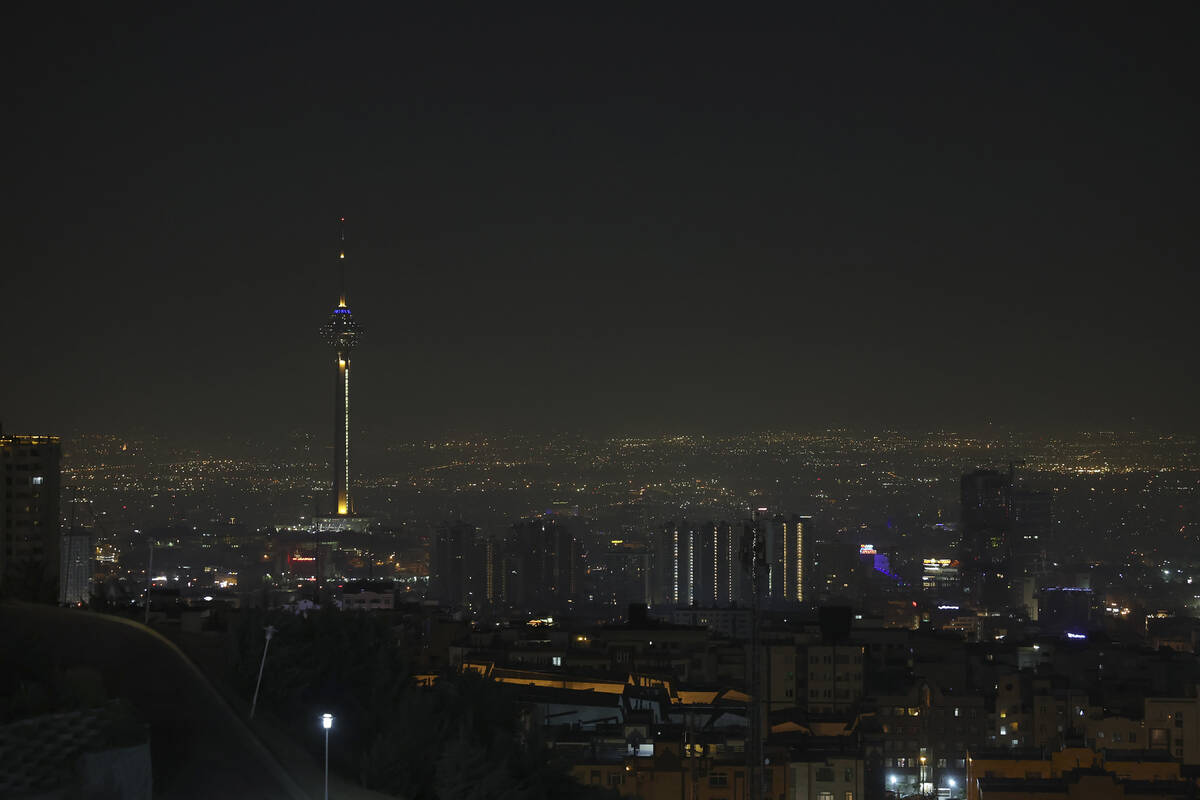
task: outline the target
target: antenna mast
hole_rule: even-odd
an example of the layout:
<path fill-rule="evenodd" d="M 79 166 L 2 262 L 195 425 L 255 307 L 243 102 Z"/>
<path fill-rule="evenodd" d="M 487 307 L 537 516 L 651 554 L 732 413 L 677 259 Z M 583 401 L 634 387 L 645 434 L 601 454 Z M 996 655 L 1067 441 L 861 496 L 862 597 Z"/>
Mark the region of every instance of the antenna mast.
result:
<path fill-rule="evenodd" d="M 346 279 L 345 272 L 345 217 L 340 217 L 339 222 L 339 264 L 340 294 L 339 307 L 347 307 Z"/>

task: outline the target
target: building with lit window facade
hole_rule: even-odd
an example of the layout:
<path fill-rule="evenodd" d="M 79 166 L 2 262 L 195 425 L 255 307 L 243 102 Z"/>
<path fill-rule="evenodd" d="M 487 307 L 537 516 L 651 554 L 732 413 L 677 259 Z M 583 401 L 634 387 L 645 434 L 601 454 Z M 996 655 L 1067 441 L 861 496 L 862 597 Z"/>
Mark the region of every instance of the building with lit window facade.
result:
<path fill-rule="evenodd" d="M 0 506 L 0 590 L 7 596 L 38 602 L 56 602 L 59 593 L 60 541 L 60 475 L 61 445 L 58 437 L 35 435 L 0 435 L 0 475 L 3 481 L 3 502 Z"/>
<path fill-rule="evenodd" d="M 650 605 L 680 608 L 721 608 L 750 605 L 752 589 L 744 559 L 756 523 L 760 528 L 765 546 L 767 568 L 760 591 L 762 600 L 772 607 L 792 607 L 807 600 L 806 564 L 809 559 L 809 516 L 763 513 L 757 521 L 744 520 L 739 523 L 720 521 L 695 522 L 684 519 L 668 521 L 651 534 L 652 578 L 649 594 Z"/>
<path fill-rule="evenodd" d="M 58 601 L 60 605 L 75 606 L 85 605 L 90 602 L 92 592 L 94 544 L 90 530 L 74 529 L 63 533 L 60 544 L 59 594 Z"/>
<path fill-rule="evenodd" d="M 771 518 L 759 521 L 764 530 L 768 563 L 767 596 L 774 606 L 787 606 L 801 603 L 806 600 L 806 558 L 812 559 L 808 553 L 810 516 L 776 514 Z"/>

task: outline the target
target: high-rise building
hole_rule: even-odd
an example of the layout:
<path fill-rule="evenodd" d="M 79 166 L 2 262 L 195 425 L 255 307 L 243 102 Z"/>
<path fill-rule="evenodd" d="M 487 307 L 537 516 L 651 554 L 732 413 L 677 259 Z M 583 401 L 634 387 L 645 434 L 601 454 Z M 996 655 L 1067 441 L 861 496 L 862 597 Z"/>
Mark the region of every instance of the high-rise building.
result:
<path fill-rule="evenodd" d="M 1006 575 L 1010 557 L 1010 515 L 1008 498 L 1010 485 L 1009 477 L 994 470 L 976 470 L 963 476 L 960 483 L 961 509 L 961 577 L 963 590 L 980 602 L 990 605 L 997 605 L 1005 601 L 1007 593 Z"/>
<path fill-rule="evenodd" d="M 463 607 L 472 605 L 475 584 L 480 583 L 485 577 L 482 573 L 476 539 L 477 535 L 475 526 L 462 521 L 444 523 L 438 527 L 434 535 L 430 574 L 430 598 L 452 607 Z"/>
<path fill-rule="evenodd" d="M 992 470 L 977 470 L 963 476 L 961 483 L 961 577 L 963 589 L 985 605 L 992 607 L 1028 605 L 1020 597 L 1033 582 L 1024 579 L 1043 573 L 1045 547 L 1052 523 L 1051 494 L 1016 486 L 1012 465 L 1005 474 Z"/>
<path fill-rule="evenodd" d="M 94 544 L 90 530 L 75 528 L 63 533 L 60 546 L 59 590 L 58 601 L 60 605 L 78 606 L 88 604 L 91 598 L 92 589 Z"/>
<path fill-rule="evenodd" d="M 600 603 L 620 608 L 631 604 L 646 605 L 651 596 L 651 554 L 646 543 L 631 533 L 624 533 L 621 538 L 610 538 L 607 545 L 590 560 L 588 567 L 592 583 L 593 598 Z"/>
<path fill-rule="evenodd" d="M 57 436 L 0 435 L 0 472 L 3 476 L 3 502 L 0 506 L 0 591 L 9 596 L 37 602 L 56 602 L 59 588 L 60 473 L 61 445 Z"/>
<path fill-rule="evenodd" d="M 809 542 L 809 516 L 778 514 L 769 516 L 761 512 L 757 523 L 747 520 L 735 525 L 725 521 L 692 522 L 685 519 L 671 520 L 651 534 L 652 577 L 648 600 L 652 606 L 683 608 L 721 608 L 749 604 L 752 599 L 746 557 L 756 523 L 762 536 L 766 566 L 760 589 L 764 600 L 774 607 L 792 606 L 807 599 L 807 562 L 812 559 Z"/>
<path fill-rule="evenodd" d="M 945 557 L 931 556 L 922 559 L 922 568 L 921 587 L 922 591 L 936 594 L 951 594 L 959 588 L 959 574 L 960 564 L 957 560 Z"/>
<path fill-rule="evenodd" d="M 767 596 L 774 606 L 783 606 L 805 602 L 805 563 L 811 517 L 793 514 L 785 515 L 781 513 L 760 521 L 764 531 L 768 563 L 767 586 Z"/>
<path fill-rule="evenodd" d="M 1052 530 L 1052 495 L 1048 492 L 1035 491 L 1023 488 L 1011 487 L 1010 492 L 1011 524 L 1012 528 L 1010 537 L 1013 572 L 1019 576 L 1039 575 L 1045 571 L 1046 549 Z"/>
<path fill-rule="evenodd" d="M 652 581 L 650 602 L 651 606 L 683 608 L 699 607 L 703 608 L 726 607 L 747 598 L 741 558 L 743 531 L 730 523 L 713 521 L 698 523 L 685 519 L 666 522 L 651 534 Z"/>
<path fill-rule="evenodd" d="M 700 526 L 694 533 L 689 543 L 693 556 L 694 570 L 689 580 L 693 605 L 705 608 L 719 608 L 728 607 L 738 602 L 743 593 L 742 566 L 740 560 L 739 530 L 727 522 L 710 521 Z"/>
<path fill-rule="evenodd" d="M 509 605 L 535 612 L 562 609 L 584 598 L 586 573 L 584 545 L 569 521 L 552 514 L 521 520 L 513 525 L 503 546 L 504 599 Z"/>
<path fill-rule="evenodd" d="M 333 348 L 335 356 L 334 419 L 333 498 L 335 509 L 333 515 L 316 519 L 316 525 L 319 530 L 364 529 L 366 520 L 356 515 L 351 491 L 350 404 L 350 374 L 351 354 L 357 343 L 360 330 L 349 309 L 345 281 L 345 243 L 343 230 L 341 234 L 338 259 L 341 282 L 339 301 L 322 330 L 326 342 Z"/>

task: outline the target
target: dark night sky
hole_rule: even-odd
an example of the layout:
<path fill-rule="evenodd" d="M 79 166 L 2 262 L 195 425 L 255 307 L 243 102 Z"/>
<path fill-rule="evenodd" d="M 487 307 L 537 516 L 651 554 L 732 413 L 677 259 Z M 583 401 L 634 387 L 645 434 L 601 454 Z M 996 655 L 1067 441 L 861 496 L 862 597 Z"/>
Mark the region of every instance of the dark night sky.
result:
<path fill-rule="evenodd" d="M 774 17 L 729 5 L 710 15 L 685 4 L 570 4 L 555 14 L 512 9 L 383 11 L 325 3 L 265 11 L 213 4 L 28 17 L 8 29 L 8 239 L 1 280 L 0 417 L 9 432 L 142 429 L 167 435 L 323 430 L 330 416 L 332 361 L 317 332 L 336 300 L 335 219 L 348 217 L 351 305 L 364 330 L 353 386 L 358 428 L 400 435 L 529 427 L 604 430 L 811 428 L 829 424 L 978 426 L 987 421 L 1042 428 L 1143 423 L 1195 431 L 1198 178 L 1197 5 L 1185 2 L 1047 10 L 955 3 L 830 4 Z"/>

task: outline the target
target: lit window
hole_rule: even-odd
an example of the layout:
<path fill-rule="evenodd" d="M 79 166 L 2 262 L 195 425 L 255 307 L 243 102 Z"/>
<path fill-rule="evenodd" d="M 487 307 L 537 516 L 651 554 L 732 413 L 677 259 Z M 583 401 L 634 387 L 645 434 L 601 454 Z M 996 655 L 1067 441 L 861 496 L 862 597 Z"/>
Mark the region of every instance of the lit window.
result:
<path fill-rule="evenodd" d="M 34 476 L 31 480 L 32 485 L 42 485 L 44 480 L 43 476 Z"/>

